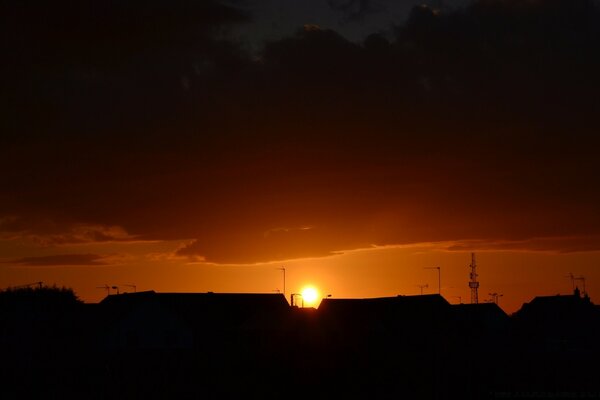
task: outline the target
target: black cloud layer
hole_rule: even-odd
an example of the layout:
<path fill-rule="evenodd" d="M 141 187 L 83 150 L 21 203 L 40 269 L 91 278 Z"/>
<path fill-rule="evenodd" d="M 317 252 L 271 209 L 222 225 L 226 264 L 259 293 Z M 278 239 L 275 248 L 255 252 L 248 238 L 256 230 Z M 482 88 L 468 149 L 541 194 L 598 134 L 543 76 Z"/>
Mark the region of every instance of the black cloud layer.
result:
<path fill-rule="evenodd" d="M 374 33 L 362 44 L 351 43 L 335 32 L 308 27 L 291 37 L 267 44 L 261 56 L 245 54 L 237 44 L 222 39 L 221 28 L 246 20 L 240 12 L 211 2 L 110 2 L 98 11 L 91 1 L 73 11 L 59 1 L 51 10 L 9 4 L 10 23 L 3 28 L 8 39 L 2 46 L 15 62 L 2 67 L 4 84 L 10 89 L 4 109 L 4 143 L 0 153 L 2 214 L 70 223 L 121 226 L 135 238 L 198 240 L 182 253 L 202 255 L 213 261 L 254 262 L 289 256 L 316 255 L 373 244 L 389 244 L 437 240 L 488 239 L 521 240 L 532 237 L 596 235 L 600 229 L 599 190 L 593 182 L 599 171 L 596 143 L 600 55 L 600 16 L 597 2 L 589 0 L 541 0 L 537 1 L 479 0 L 465 9 L 444 14 L 426 7 L 416 7 L 406 23 L 398 27 L 393 41 Z M 275 229 L 293 235 L 275 240 L 264 233 Z M 53 16 L 46 25 L 38 22 L 45 12 Z M 62 25 L 74 15 L 78 23 Z M 315 229 L 297 230 L 310 224 Z"/>
<path fill-rule="evenodd" d="M 109 264 L 104 260 L 106 256 L 91 254 L 64 254 L 62 255 L 31 257 L 26 257 L 13 260 L 5 263 L 18 266 L 35 267 L 67 266 L 99 266 Z"/>

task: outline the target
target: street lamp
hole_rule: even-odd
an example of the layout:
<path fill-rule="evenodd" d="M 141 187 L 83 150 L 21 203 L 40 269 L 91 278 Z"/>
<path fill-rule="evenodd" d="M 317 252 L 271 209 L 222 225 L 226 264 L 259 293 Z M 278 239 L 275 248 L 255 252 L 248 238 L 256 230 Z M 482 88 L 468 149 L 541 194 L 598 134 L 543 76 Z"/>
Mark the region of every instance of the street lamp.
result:
<path fill-rule="evenodd" d="M 286 277 L 285 275 L 286 271 L 285 267 L 277 268 L 277 269 L 283 271 L 283 292 L 285 298 L 286 292 Z"/>
<path fill-rule="evenodd" d="M 438 294 L 442 295 L 441 294 L 441 269 L 438 265 L 438 267 L 425 267 L 425 269 L 437 269 L 438 273 Z"/>

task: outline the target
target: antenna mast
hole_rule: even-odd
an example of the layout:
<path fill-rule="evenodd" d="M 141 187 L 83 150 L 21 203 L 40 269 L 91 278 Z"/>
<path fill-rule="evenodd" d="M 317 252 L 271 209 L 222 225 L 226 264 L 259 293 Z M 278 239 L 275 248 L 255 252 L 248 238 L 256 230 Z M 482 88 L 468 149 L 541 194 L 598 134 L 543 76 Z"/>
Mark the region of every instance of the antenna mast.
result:
<path fill-rule="evenodd" d="M 471 253 L 472 260 L 470 266 L 471 270 L 470 275 L 469 287 L 471 290 L 471 304 L 478 304 L 478 293 L 479 283 L 477 280 L 478 275 L 476 271 L 476 266 L 477 268 L 476 262 L 475 253 Z"/>

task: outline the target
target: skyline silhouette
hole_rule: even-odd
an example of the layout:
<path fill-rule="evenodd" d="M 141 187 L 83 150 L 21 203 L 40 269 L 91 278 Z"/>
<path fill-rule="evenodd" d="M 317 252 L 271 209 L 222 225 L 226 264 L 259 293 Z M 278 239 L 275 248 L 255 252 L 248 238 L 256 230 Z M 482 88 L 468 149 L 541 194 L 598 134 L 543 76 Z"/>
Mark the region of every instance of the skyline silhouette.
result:
<path fill-rule="evenodd" d="M 260 395 L 264 398 L 303 397 L 311 394 L 356 398 L 395 398 L 403 396 L 420 399 L 548 398 L 599 398 L 600 384 L 597 379 L 597 358 L 600 353 L 600 307 L 576 290 L 570 295 L 535 297 L 510 317 L 494 303 L 450 305 L 440 294 L 361 299 L 323 299 L 318 309 L 290 306 L 283 294 L 201 293 L 169 293 L 143 292 L 109 295 L 99 304 L 84 304 L 65 288 L 31 287 L 0 291 L 0 303 L 3 392 L 10 398 L 22 397 L 101 398 L 223 398 Z"/>

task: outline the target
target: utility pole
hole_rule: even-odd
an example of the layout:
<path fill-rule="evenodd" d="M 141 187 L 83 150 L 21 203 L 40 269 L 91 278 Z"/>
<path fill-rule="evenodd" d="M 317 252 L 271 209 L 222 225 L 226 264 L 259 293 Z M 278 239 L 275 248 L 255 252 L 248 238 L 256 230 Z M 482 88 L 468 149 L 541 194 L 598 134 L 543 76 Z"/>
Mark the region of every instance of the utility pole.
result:
<path fill-rule="evenodd" d="M 472 260 L 470 266 L 471 270 L 470 275 L 469 287 L 471 290 L 471 304 L 478 304 L 478 293 L 479 283 L 477 280 L 478 275 L 476 271 L 476 260 L 475 253 L 471 253 Z"/>
<path fill-rule="evenodd" d="M 283 272 L 283 290 L 284 298 L 286 295 L 286 271 L 285 267 L 282 267 L 277 269 L 280 270 Z"/>
<path fill-rule="evenodd" d="M 438 267 L 425 267 L 425 269 L 437 269 L 438 273 L 438 294 L 441 295 L 441 269 L 438 265 Z"/>
<path fill-rule="evenodd" d="M 428 284 L 423 284 L 425 285 L 417 285 L 420 289 L 420 294 L 423 295 L 423 290 L 424 288 L 428 288 Z"/>

